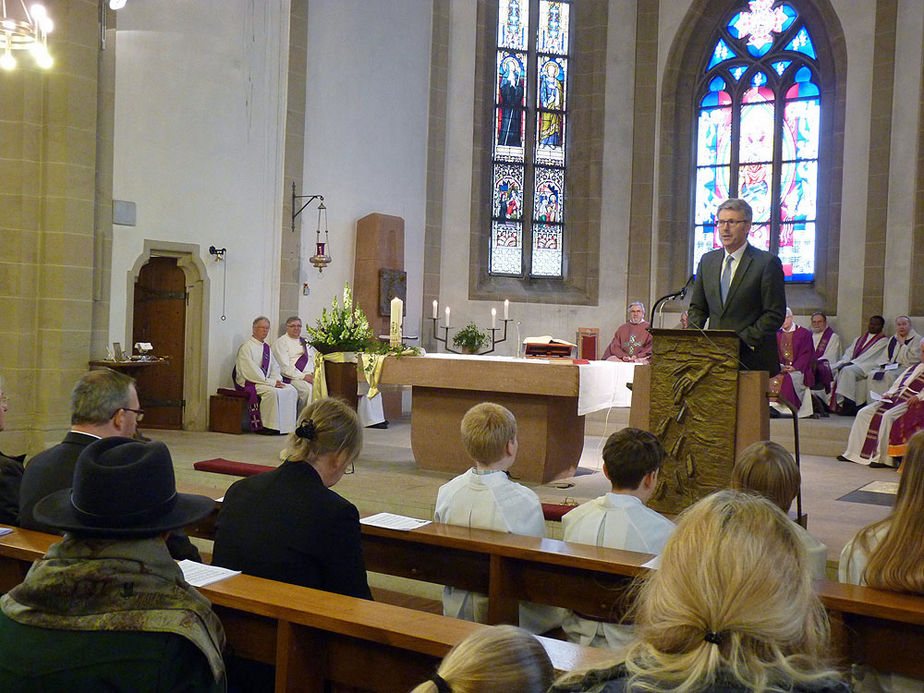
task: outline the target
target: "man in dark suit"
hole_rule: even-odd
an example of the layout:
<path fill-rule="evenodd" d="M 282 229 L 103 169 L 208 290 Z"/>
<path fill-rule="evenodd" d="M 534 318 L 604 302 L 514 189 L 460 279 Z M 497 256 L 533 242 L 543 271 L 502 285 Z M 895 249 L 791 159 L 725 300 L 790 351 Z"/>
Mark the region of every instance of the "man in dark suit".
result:
<path fill-rule="evenodd" d="M 130 438 L 134 436 L 137 424 L 143 416 L 133 378 L 109 369 L 100 369 L 87 372 L 77 382 L 71 396 L 71 430 L 59 444 L 34 456 L 25 467 L 19 493 L 19 523 L 21 527 L 49 533 L 58 533 L 56 529 L 43 524 L 34 517 L 33 508 L 38 501 L 54 492 L 73 486 L 74 469 L 77 459 L 85 448 L 98 439 L 118 436 Z M 200 560 L 197 550 L 182 532 L 172 532 L 166 540 L 173 558 Z"/>
<path fill-rule="evenodd" d="M 710 329 L 734 330 L 741 340 L 739 357 L 742 370 L 766 370 L 772 377 L 780 371 L 776 332 L 784 321 L 786 306 L 783 269 L 779 257 L 753 247 L 747 242 L 752 220 L 752 209 L 746 201 L 734 198 L 722 202 L 717 211 L 717 228 L 724 248 L 707 253 L 701 258 L 696 274 L 689 310 L 689 325 L 703 329 L 708 318 Z"/>

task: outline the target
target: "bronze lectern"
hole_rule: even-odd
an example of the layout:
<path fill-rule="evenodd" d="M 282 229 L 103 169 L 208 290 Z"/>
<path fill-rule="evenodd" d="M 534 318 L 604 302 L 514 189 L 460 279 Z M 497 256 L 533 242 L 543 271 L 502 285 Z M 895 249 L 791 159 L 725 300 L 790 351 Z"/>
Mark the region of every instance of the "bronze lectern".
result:
<path fill-rule="evenodd" d="M 767 403 L 768 373 L 761 371 L 738 371 L 739 339 L 735 332 L 725 330 L 653 329 L 653 354 L 650 365 L 635 368 L 630 425 L 653 432 L 663 443 L 669 455 L 662 470 L 658 487 L 648 504 L 660 512 L 677 513 L 709 493 L 727 487 L 736 455 L 749 444 L 769 438 L 769 419 Z"/>

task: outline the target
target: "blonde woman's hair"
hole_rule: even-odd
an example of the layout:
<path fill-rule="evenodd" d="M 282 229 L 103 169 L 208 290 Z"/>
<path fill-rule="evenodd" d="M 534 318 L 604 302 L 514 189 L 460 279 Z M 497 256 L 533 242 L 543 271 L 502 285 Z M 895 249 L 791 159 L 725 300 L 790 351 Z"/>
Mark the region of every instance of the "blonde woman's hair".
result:
<path fill-rule="evenodd" d="M 483 402 L 469 409 L 464 416 L 461 423 L 461 434 L 463 445 L 468 455 L 474 460 L 483 464 L 492 464 L 503 457 L 507 443 L 515 438 L 517 433 L 517 426 L 515 416 L 503 406 L 490 402 Z"/>
<path fill-rule="evenodd" d="M 792 456 L 783 446 L 771 441 L 758 441 L 745 448 L 734 465 L 731 477 L 730 488 L 737 490 L 754 492 L 772 501 L 786 514 L 801 485 L 801 474 Z"/>
<path fill-rule="evenodd" d="M 757 691 L 780 690 L 838 675 L 827 667 L 829 628 L 826 613 L 812 587 L 812 576 L 804 549 L 793 524 L 770 500 L 728 489 L 712 494 L 684 511 L 663 553 L 660 569 L 650 572 L 643 582 L 634 609 L 637 638 L 627 651 L 625 665 L 631 677 L 628 688 L 686 691 L 705 689 L 718 682 Z"/>
<path fill-rule="evenodd" d="M 347 450 L 351 460 L 358 455 L 362 447 L 362 429 L 356 412 L 342 400 L 331 398 L 322 398 L 306 406 L 299 415 L 296 428 L 289 436 L 284 454 L 288 460 L 313 462 L 323 455 Z"/>
<path fill-rule="evenodd" d="M 862 529 L 854 540 L 854 548 L 858 546 L 869 556 L 862 578 L 868 586 L 888 590 L 924 594 L 924 554 L 921 550 L 921 542 L 924 535 L 924 430 L 915 434 L 910 440 L 903 460 L 902 471 L 894 507 L 887 517 Z M 871 548 L 873 538 L 884 526 L 886 530 L 875 548 Z"/>
<path fill-rule="evenodd" d="M 444 680 L 453 693 L 492 693 L 496 691 L 506 691 L 520 693 L 545 693 L 554 678 L 554 669 L 546 651 L 538 640 L 527 631 L 513 626 L 495 626 L 484 628 L 470 635 L 456 645 L 444 658 L 436 673 Z M 437 684 L 430 680 L 417 686 L 411 693 L 438 693 Z"/>

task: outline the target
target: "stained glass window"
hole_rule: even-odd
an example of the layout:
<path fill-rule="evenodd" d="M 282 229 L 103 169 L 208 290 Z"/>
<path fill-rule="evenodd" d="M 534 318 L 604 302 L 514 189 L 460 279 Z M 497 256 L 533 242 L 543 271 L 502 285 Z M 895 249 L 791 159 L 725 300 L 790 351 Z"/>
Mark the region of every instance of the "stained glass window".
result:
<path fill-rule="evenodd" d="M 719 28 L 704 66 L 698 100 L 694 210 L 693 267 L 705 252 L 721 247 L 715 228 L 715 212 L 719 203 L 730 196 L 747 200 L 754 212 L 749 241 L 756 247 L 779 254 L 788 281 L 812 282 L 815 276 L 819 147 L 819 128 L 822 107 L 816 54 L 810 33 L 793 4 L 771 0 L 750 0 L 731 13 L 730 19 Z"/>
<path fill-rule="evenodd" d="M 527 276 L 561 278 L 563 274 L 563 249 L 565 206 L 565 177 L 570 27 L 570 0 L 498 0 L 498 13 L 493 130 L 491 207 L 492 231 L 490 238 L 489 272 L 494 275 Z M 530 29 L 530 17 L 537 18 L 535 30 Z"/>

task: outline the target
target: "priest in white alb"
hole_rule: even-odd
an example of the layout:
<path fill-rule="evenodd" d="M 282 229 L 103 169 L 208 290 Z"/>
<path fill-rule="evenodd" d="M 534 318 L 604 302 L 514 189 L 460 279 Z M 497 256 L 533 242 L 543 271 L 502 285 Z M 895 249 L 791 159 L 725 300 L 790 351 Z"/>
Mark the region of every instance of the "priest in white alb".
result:
<path fill-rule="evenodd" d="M 894 383 L 900 373 L 910 366 L 914 365 L 920 361 L 918 350 L 918 343 L 921 337 L 914 329 L 909 316 L 898 316 L 895 320 L 895 334 L 889 340 L 886 348 L 882 354 L 882 359 L 878 368 L 871 371 L 867 377 L 867 384 L 868 390 L 867 403 L 874 401 L 876 395 L 881 395 Z"/>
<path fill-rule="evenodd" d="M 877 468 L 894 466 L 889 450 L 890 438 L 893 426 L 909 412 L 909 407 L 924 400 L 924 362 L 920 362 L 904 370 L 893 385 L 882 395 L 881 399 L 863 407 L 858 412 L 850 432 L 846 451 L 836 459 Z M 920 358 L 924 361 L 924 339 L 918 345 Z"/>
<path fill-rule="evenodd" d="M 314 359 L 316 352 L 301 335 L 302 327 L 302 320 L 297 316 L 293 316 L 286 320 L 285 333 L 275 340 L 271 348 L 273 356 L 279 365 L 283 382 L 292 385 L 298 392 L 298 412 L 311 402 L 314 376 Z"/>
<path fill-rule="evenodd" d="M 837 370 L 829 404 L 830 410 L 842 415 L 851 416 L 856 414 L 858 404 L 862 405 L 866 400 L 867 394 L 866 379 L 869 372 L 878 366 L 881 356 L 887 345 L 887 340 L 883 332 L 885 321 L 882 316 L 872 315 L 868 322 L 867 333 L 857 338 L 853 345 L 847 348 L 839 361 L 833 365 L 832 370 Z"/>
<path fill-rule="evenodd" d="M 247 394 L 250 405 L 250 425 L 253 432 L 279 433 L 286 434 L 294 430 L 297 415 L 298 393 L 295 388 L 282 382 L 279 366 L 271 352 L 270 346 L 266 342 L 270 327 L 269 319 L 260 315 L 252 322 L 252 336 L 238 349 L 234 374 L 235 388 Z"/>

